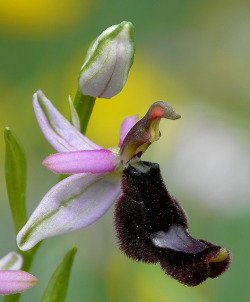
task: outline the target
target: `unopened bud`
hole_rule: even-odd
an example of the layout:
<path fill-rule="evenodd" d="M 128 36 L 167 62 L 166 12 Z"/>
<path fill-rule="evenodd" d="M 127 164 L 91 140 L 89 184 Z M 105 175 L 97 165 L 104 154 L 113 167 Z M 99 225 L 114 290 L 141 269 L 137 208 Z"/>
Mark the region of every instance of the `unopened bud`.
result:
<path fill-rule="evenodd" d="M 88 95 L 90 96 L 109 99 L 119 93 L 123 88 L 126 82 L 131 65 L 132 66 L 135 49 L 133 24 L 129 22 L 124 21 L 118 25 L 114 25 L 108 28 L 97 38 L 88 54 L 88 56 L 81 69 L 79 77 L 79 87 L 84 95 Z"/>

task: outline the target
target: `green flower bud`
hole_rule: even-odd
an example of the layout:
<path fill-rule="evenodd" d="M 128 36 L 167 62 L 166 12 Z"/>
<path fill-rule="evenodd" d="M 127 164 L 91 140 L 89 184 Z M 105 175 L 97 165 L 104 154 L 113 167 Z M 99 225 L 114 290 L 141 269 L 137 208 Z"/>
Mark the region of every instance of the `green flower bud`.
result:
<path fill-rule="evenodd" d="M 88 54 L 87 58 L 81 69 L 79 79 L 79 87 L 84 95 L 108 99 L 114 96 L 120 92 L 124 86 L 126 82 L 131 65 L 132 66 L 135 49 L 133 24 L 129 22 L 124 21 L 118 25 L 114 25 L 108 28 L 97 38 Z"/>

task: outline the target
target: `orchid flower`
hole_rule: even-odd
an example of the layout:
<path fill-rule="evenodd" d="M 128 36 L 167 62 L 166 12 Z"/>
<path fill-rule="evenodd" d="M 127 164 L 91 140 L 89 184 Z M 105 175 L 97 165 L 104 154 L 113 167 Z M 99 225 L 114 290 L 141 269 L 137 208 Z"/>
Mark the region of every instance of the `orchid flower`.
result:
<path fill-rule="evenodd" d="M 11 252 L 0 259 L 0 295 L 6 295 L 19 293 L 23 292 L 27 290 L 33 286 L 38 282 L 38 279 L 32 275 L 24 271 L 20 270 L 22 266 L 23 262 L 22 256 L 15 252 Z"/>
<path fill-rule="evenodd" d="M 161 118 L 176 119 L 180 117 L 167 102 L 157 102 L 152 105 L 144 118 L 139 121 L 136 115 L 125 118 L 121 126 L 119 146 L 105 150 L 92 142 L 82 134 L 63 117 L 41 91 L 37 91 L 33 97 L 33 105 L 39 125 L 46 139 L 59 153 L 51 155 L 42 162 L 48 169 L 61 174 L 73 174 L 57 184 L 47 193 L 17 236 L 18 247 L 22 250 L 29 250 L 40 241 L 46 238 L 78 230 L 88 226 L 103 216 L 120 195 L 120 181 L 123 167 L 132 160 L 139 161 L 140 156 L 145 152 L 149 145 L 160 137 L 159 122 Z"/>
<path fill-rule="evenodd" d="M 198 285 L 209 277 L 215 278 L 223 273 L 230 265 L 231 257 L 229 250 L 205 240 L 198 240 L 191 237 L 188 227 L 188 220 L 182 207 L 168 192 L 162 180 L 158 165 L 141 161 L 140 157 L 152 143 L 160 138 L 159 122 L 162 117 L 174 120 L 180 117 L 167 102 L 157 102 L 152 105 L 144 117 L 139 122 L 137 116 L 128 117 L 123 121 L 120 132 L 120 139 L 118 147 L 107 149 L 103 149 L 86 138 L 59 113 L 40 90 L 33 96 L 33 104 L 39 125 L 46 138 L 59 153 L 47 157 L 43 163 L 47 168 L 57 173 L 74 174 L 57 184 L 47 193 L 17 236 L 17 243 L 20 249 L 28 250 L 41 240 L 53 236 L 74 231 L 88 226 L 103 216 L 113 203 L 117 200 L 115 211 L 115 224 L 121 250 L 130 258 L 148 263 L 160 263 L 163 269 L 167 274 L 186 285 L 193 286 Z"/>

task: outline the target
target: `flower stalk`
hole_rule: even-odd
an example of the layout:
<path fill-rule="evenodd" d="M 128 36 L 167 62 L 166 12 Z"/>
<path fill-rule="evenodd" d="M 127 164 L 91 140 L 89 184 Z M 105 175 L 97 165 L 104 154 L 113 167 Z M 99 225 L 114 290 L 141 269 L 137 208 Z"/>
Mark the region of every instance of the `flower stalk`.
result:
<path fill-rule="evenodd" d="M 86 132 L 90 117 L 92 113 L 92 111 L 94 107 L 96 98 L 91 96 L 83 95 L 79 87 L 78 89 L 75 96 L 74 103 L 73 103 L 77 113 L 79 117 L 80 125 L 80 132 L 83 134 L 87 133 Z"/>

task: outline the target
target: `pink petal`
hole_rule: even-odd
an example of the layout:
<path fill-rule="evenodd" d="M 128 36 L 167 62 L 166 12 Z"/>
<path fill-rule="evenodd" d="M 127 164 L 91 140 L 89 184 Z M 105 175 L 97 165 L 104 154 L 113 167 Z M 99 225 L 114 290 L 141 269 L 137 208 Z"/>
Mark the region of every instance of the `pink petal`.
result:
<path fill-rule="evenodd" d="M 92 142 L 78 131 L 70 122 L 61 115 L 48 99 L 47 99 L 40 89 L 33 96 L 33 105 L 34 109 L 37 119 L 39 125 L 45 137 L 52 146 L 59 152 L 64 152 L 82 150 L 91 150 L 100 149 L 102 148 Z"/>
<path fill-rule="evenodd" d="M 123 120 L 120 130 L 120 135 L 119 146 L 120 148 L 126 136 L 132 127 L 138 122 L 139 118 L 139 116 L 137 115 L 133 115 L 128 117 Z"/>
<path fill-rule="evenodd" d="M 104 215 L 118 197 L 120 193 L 120 173 L 97 174 L 79 174 L 73 175 L 60 182 L 56 185 L 47 193 L 33 213 L 26 224 L 17 236 L 17 243 L 19 248 L 24 251 L 30 249 L 40 241 L 46 238 L 78 230 L 88 226 L 93 223 Z"/>
<path fill-rule="evenodd" d="M 28 273 L 23 271 L 8 270 L 6 271 L 0 271 L 0 294 L 3 295 L 7 295 L 12 294 L 21 293 L 27 290 L 35 285 L 38 281 L 38 279 L 32 275 Z"/>
<path fill-rule="evenodd" d="M 63 174 L 83 173 L 87 172 L 94 173 L 99 173 L 112 172 L 115 170 L 116 162 L 115 154 L 111 151 L 104 149 L 100 149 L 102 150 L 98 150 L 67 152 L 54 154 L 46 158 L 43 162 L 44 166 L 56 173 Z"/>

